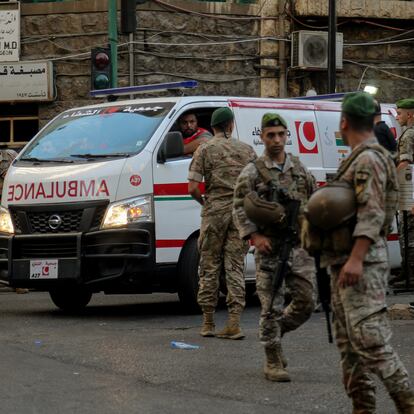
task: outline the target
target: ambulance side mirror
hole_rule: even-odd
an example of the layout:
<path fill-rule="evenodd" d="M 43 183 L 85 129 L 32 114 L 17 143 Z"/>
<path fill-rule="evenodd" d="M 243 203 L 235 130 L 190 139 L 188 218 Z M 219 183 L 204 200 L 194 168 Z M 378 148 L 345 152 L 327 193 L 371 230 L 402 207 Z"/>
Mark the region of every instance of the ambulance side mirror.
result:
<path fill-rule="evenodd" d="M 183 155 L 184 151 L 183 137 L 181 132 L 176 131 L 172 131 L 167 133 L 157 155 L 157 163 L 165 163 L 168 159 L 173 158 L 181 157 Z"/>

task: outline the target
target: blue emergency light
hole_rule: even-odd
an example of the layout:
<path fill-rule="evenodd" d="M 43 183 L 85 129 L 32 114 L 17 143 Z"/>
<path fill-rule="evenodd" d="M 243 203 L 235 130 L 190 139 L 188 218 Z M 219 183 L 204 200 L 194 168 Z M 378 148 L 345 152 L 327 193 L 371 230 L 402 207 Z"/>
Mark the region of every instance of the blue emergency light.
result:
<path fill-rule="evenodd" d="M 194 80 L 187 80 L 189 81 L 174 82 L 154 84 L 116 88 L 112 88 L 96 90 L 92 90 L 89 94 L 93 97 L 122 96 L 125 95 L 133 95 L 143 93 L 158 91 L 195 88 L 198 86 L 198 82 Z"/>

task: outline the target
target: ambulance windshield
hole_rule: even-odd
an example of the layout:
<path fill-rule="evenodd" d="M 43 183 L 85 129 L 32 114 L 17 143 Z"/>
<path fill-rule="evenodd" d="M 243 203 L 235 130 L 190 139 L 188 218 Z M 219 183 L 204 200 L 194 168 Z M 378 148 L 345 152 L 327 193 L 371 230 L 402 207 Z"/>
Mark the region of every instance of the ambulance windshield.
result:
<path fill-rule="evenodd" d="M 173 106 L 172 102 L 153 103 L 107 106 L 81 109 L 64 112 L 57 118 L 33 140 L 19 158 L 20 161 L 43 161 L 82 162 L 107 158 L 127 157 L 138 153 L 143 150 L 153 134 Z"/>

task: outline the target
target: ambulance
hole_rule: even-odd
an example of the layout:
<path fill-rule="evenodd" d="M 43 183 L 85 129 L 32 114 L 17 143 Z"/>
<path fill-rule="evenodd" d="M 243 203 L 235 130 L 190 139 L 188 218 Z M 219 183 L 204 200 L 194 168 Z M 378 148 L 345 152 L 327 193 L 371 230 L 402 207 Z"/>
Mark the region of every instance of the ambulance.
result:
<path fill-rule="evenodd" d="M 196 113 L 199 126 L 210 130 L 211 113 L 218 107 L 230 107 L 235 117 L 235 138 L 251 145 L 259 156 L 264 151 L 260 137 L 261 116 L 267 112 L 277 112 L 286 119 L 289 129 L 287 151 L 299 156 L 321 185 L 334 174 L 339 162 L 349 153 L 339 134 L 340 102 L 316 99 L 273 99 L 215 96 L 172 96 L 141 99 L 115 100 L 114 95 L 135 94 L 152 90 L 195 87 L 194 81 L 148 87 L 122 88 L 105 91 L 95 91 L 95 96 L 110 95 L 109 102 L 67 110 L 53 119 L 26 145 L 8 171 L 3 189 L 0 211 L 0 276 L 12 286 L 47 291 L 57 307 L 69 311 L 80 310 L 88 304 L 93 293 L 102 292 L 109 294 L 165 292 L 177 292 L 182 303 L 187 309 L 195 309 L 198 286 L 198 262 L 197 241 L 200 225 L 200 206 L 187 193 L 187 177 L 191 156 L 183 156 L 183 138 L 178 127 L 178 120 L 183 114 Z M 393 106 L 382 105 L 382 116 L 397 136 L 399 131 Z M 392 264 L 397 267 L 400 262 L 397 234 L 390 236 L 389 246 Z M 246 284 L 248 288 L 254 284 L 254 260 L 251 252 L 246 257 Z"/>

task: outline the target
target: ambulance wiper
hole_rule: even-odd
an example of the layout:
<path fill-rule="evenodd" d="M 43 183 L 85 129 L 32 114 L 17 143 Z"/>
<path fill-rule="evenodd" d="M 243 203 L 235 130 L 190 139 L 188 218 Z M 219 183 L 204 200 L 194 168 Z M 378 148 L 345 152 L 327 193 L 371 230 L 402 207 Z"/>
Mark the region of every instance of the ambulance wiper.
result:
<path fill-rule="evenodd" d="M 85 154 L 71 154 L 71 157 L 85 158 L 87 159 L 100 158 L 104 158 L 123 157 L 128 157 L 132 154 L 128 153 L 118 153 L 98 154 L 94 154 L 89 153 Z"/>
<path fill-rule="evenodd" d="M 73 160 L 65 159 L 40 159 L 36 157 L 24 157 L 19 159 L 19 161 L 20 161 L 39 162 L 39 163 L 58 162 L 67 163 L 71 163 L 75 162 Z"/>

